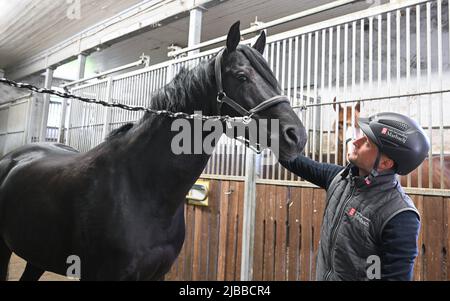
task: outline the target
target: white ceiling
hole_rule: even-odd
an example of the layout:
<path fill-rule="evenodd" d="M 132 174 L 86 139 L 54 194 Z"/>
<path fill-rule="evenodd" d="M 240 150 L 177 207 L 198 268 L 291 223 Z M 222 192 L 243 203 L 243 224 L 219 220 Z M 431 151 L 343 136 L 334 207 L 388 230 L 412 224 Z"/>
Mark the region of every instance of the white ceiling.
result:
<path fill-rule="evenodd" d="M 72 36 L 86 28 L 91 26 L 113 16 L 131 6 L 143 0 L 79 0 L 75 1 L 57 0 L 0 0 L 0 68 L 5 68 L 42 51 Z M 80 5 L 80 19 L 74 19 L 70 13 L 71 19 L 68 17 L 68 13 L 72 12 L 73 4 L 78 2 Z"/>
<path fill-rule="evenodd" d="M 66 17 L 66 12 L 69 6 L 65 0 L 13 0 L 19 2 L 13 6 L 9 5 L 12 0 L 0 0 L 0 59 L 0 68 L 11 68 L 18 62 L 28 57 L 36 54 L 72 36 L 76 33 L 129 7 L 141 1 L 139 0 L 80 0 L 81 6 L 81 20 L 71 20 Z M 133 37 L 113 45 L 99 52 L 91 54 L 88 59 L 87 76 L 135 61 L 144 52 L 151 57 L 152 64 L 167 60 L 167 47 L 173 43 L 186 47 L 189 27 L 189 18 L 187 17 Z M 267 22 L 330 2 L 329 0 L 226 0 L 204 12 L 202 24 L 202 42 L 226 34 L 230 25 L 237 20 L 241 20 L 241 29 L 249 27 L 257 16 L 259 21 Z M 370 5 L 367 0 L 282 25 L 268 31 L 269 35 L 320 21 L 325 20 L 366 8 Z M 74 74 L 68 78 L 74 78 L 76 66 L 75 62 L 64 67 Z M 10 11 L 6 14 L 2 6 L 8 4 Z"/>

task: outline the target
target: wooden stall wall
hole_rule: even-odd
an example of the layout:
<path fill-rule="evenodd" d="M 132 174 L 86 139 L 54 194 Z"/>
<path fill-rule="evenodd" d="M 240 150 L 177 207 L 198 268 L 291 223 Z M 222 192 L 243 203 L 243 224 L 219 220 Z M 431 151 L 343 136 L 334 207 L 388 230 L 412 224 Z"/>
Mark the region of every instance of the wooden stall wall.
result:
<path fill-rule="evenodd" d="M 320 229 L 325 203 L 325 190 L 314 188 L 257 184 L 256 198 L 257 198 L 253 263 L 253 280 L 315 280 L 315 263 L 320 235 Z M 186 239 L 180 255 L 165 280 L 239 280 L 240 276 L 244 182 L 236 181 L 210 180 L 209 205 L 208 207 L 186 205 Z M 450 236 L 448 221 L 450 214 L 450 198 L 411 195 L 421 214 L 422 224 L 419 239 L 419 255 L 416 260 L 414 280 L 450 280 L 450 266 L 448 255 Z"/>

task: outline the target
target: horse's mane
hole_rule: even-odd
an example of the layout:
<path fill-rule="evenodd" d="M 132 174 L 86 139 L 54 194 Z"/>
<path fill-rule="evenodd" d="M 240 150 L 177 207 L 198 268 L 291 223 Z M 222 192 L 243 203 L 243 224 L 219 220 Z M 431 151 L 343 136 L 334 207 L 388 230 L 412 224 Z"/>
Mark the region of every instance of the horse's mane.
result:
<path fill-rule="evenodd" d="M 157 110 L 165 110 L 173 112 L 178 112 L 193 113 L 194 110 L 205 106 L 200 104 L 203 101 L 202 96 L 207 95 L 208 91 L 215 90 L 215 82 L 214 67 L 210 60 L 205 60 L 192 69 L 182 68 L 172 81 L 152 94 L 150 108 Z M 274 88 L 279 89 L 279 85 L 277 80 L 273 74 L 264 58 L 260 55 L 258 51 L 250 47 L 243 45 L 239 45 L 237 49 L 243 53 L 250 62 L 252 66 L 266 81 L 270 85 Z M 133 123 L 127 123 L 110 133 L 107 139 L 118 137 L 127 132 L 133 127 Z M 138 124 L 148 119 L 152 114 L 146 112 L 144 116 Z"/>

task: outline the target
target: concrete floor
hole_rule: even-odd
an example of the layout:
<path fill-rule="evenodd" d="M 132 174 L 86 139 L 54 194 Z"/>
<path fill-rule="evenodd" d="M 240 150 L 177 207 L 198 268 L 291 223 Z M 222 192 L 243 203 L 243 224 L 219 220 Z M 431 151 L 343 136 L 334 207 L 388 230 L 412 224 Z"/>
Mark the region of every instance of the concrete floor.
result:
<path fill-rule="evenodd" d="M 18 281 L 24 270 L 26 265 L 26 262 L 15 254 L 13 254 L 10 261 L 9 270 L 8 280 L 11 281 Z M 40 277 L 40 281 L 73 281 L 72 279 L 68 279 L 67 277 L 59 275 L 49 272 L 45 272 L 41 278 Z"/>

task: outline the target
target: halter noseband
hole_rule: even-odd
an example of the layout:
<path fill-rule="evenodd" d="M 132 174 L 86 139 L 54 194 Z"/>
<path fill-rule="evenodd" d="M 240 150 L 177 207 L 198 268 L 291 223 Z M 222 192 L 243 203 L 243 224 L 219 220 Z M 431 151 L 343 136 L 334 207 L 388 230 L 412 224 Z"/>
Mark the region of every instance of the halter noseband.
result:
<path fill-rule="evenodd" d="M 290 103 L 289 99 L 285 96 L 281 95 L 277 95 L 262 102 L 253 108 L 249 110 L 246 109 L 240 105 L 235 101 L 227 96 L 223 89 L 222 81 L 221 66 L 223 54 L 225 50 L 224 48 L 217 54 L 215 62 L 215 75 L 217 88 L 218 92 L 217 91 L 218 113 L 220 114 L 222 104 L 225 103 L 228 105 L 241 115 L 245 120 L 250 121 L 253 115 L 257 113 L 265 110 L 277 104 L 286 102 Z"/>

